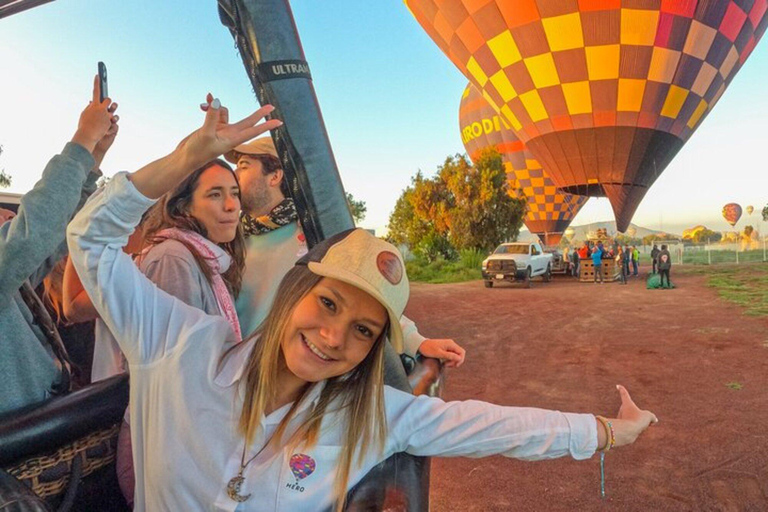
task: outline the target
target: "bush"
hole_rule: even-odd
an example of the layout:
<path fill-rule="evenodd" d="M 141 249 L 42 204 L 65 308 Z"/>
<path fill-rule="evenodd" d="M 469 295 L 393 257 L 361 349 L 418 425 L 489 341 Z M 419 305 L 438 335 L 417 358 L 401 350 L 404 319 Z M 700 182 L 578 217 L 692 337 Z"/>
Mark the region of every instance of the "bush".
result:
<path fill-rule="evenodd" d="M 447 260 L 452 260 L 456 259 L 457 255 L 456 251 L 444 235 L 440 235 L 433 231 L 426 235 L 418 244 L 414 249 L 414 253 L 419 257 L 431 263 L 436 261 L 441 258 Z"/>
<path fill-rule="evenodd" d="M 478 249 L 464 249 L 459 252 L 460 261 L 463 267 L 470 269 L 475 268 L 480 268 L 485 257 L 485 253 Z"/>
<path fill-rule="evenodd" d="M 469 266 L 461 259 L 454 261 L 450 261 L 440 257 L 431 262 L 422 257 L 417 257 L 406 263 L 406 269 L 410 282 L 422 282 L 434 284 L 460 282 L 481 279 L 481 271 L 480 269 L 482 260 L 477 264 L 473 261 L 468 260 Z"/>

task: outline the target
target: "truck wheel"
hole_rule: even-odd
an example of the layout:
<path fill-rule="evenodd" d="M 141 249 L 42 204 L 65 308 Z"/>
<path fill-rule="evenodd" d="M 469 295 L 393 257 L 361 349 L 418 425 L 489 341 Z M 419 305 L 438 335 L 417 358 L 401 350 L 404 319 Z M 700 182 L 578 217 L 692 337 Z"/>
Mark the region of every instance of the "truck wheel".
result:
<path fill-rule="evenodd" d="M 486 288 L 492 288 L 493 286 L 493 282 L 491 281 L 484 281 L 484 284 Z"/>
<path fill-rule="evenodd" d="M 531 288 L 532 284 L 532 272 L 530 267 L 528 267 L 526 271 L 524 284 L 526 289 L 527 288 Z"/>
<path fill-rule="evenodd" d="M 552 277 L 551 265 L 549 263 L 548 265 L 544 275 L 543 273 L 543 281 L 546 282 L 550 282 Z"/>

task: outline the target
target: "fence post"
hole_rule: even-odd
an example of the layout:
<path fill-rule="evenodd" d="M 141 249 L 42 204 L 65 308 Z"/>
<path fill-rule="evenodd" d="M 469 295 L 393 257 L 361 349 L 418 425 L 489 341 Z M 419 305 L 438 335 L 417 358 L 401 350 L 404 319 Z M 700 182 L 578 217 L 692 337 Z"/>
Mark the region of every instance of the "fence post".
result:
<path fill-rule="evenodd" d="M 736 251 L 736 264 L 739 264 L 739 251 L 737 246 Z"/>

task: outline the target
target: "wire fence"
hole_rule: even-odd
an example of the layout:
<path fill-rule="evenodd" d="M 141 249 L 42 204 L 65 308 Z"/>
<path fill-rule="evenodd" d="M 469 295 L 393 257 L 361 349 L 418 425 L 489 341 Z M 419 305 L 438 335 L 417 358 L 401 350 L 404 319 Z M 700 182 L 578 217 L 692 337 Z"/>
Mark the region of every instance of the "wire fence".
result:
<path fill-rule="evenodd" d="M 681 264 L 706 265 L 729 264 L 736 264 L 768 261 L 768 240 L 764 239 L 745 246 L 737 243 L 725 244 L 710 244 L 698 246 L 690 245 L 676 247 L 673 254 L 677 262 Z"/>
<path fill-rule="evenodd" d="M 675 264 L 709 265 L 726 264 L 737 264 L 757 262 L 768 262 L 768 236 L 760 240 L 754 241 L 747 245 L 736 243 L 729 243 L 723 244 L 719 243 L 698 245 L 684 244 L 678 240 L 660 241 L 654 243 L 660 248 L 662 244 L 666 244 Z M 638 245 L 637 248 L 641 256 L 641 262 L 648 262 L 653 245 Z"/>

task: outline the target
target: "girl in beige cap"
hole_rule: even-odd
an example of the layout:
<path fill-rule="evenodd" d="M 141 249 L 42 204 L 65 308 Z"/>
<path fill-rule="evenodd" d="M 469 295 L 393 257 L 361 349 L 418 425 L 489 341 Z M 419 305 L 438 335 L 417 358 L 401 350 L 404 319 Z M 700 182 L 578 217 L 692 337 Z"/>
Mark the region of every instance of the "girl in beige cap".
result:
<path fill-rule="evenodd" d="M 597 451 L 632 443 L 656 416 L 637 407 L 621 387 L 622 406 L 616 419 L 527 408 L 502 407 L 477 401 L 452 402 L 404 393 L 382 384 L 382 346 L 386 334 L 397 348 L 403 340 L 398 321 L 408 299 L 409 287 L 401 256 L 393 246 L 359 229 L 341 233 L 312 248 L 284 278 L 270 313 L 257 333 L 239 344 L 230 325 L 223 317 L 208 315 L 159 290 L 139 272 L 120 247 L 147 207 L 197 166 L 280 124 L 274 120 L 258 123 L 273 108 L 266 106 L 237 124 L 228 124 L 226 112 L 215 99 L 207 111 L 205 123 L 172 153 L 132 174 L 119 174 L 85 206 L 69 227 L 69 245 L 78 273 L 105 321 L 117 336 L 131 368 L 131 408 L 136 476 L 135 510 L 314 511 L 342 507 L 346 492 L 377 464 L 398 451 L 427 456 L 484 456 L 496 454 L 531 460 L 569 455 L 578 459 L 589 458 Z"/>

